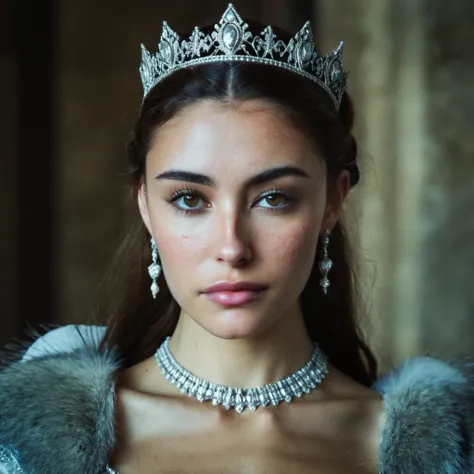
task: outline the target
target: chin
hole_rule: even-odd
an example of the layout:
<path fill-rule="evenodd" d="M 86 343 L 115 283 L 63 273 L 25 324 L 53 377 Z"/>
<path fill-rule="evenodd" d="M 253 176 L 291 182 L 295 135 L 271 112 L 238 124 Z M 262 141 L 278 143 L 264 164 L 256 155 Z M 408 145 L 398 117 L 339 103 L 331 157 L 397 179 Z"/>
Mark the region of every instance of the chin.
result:
<path fill-rule="evenodd" d="M 262 319 L 255 318 L 255 315 L 246 314 L 241 312 L 236 314 L 232 312 L 229 314 L 222 314 L 216 315 L 210 320 L 205 321 L 201 326 L 208 332 L 214 336 L 225 340 L 248 339 L 257 336 L 269 328 L 272 322 Z"/>

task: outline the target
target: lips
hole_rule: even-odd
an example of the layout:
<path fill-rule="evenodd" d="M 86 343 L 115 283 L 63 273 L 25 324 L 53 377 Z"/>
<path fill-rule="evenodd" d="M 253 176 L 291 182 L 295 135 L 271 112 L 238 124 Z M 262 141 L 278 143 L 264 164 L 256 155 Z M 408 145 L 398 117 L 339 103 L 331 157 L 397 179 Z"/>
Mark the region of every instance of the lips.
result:
<path fill-rule="evenodd" d="M 207 294 L 219 292 L 227 292 L 250 291 L 261 291 L 267 289 L 267 286 L 262 284 L 258 283 L 243 281 L 232 282 L 222 281 L 212 285 L 204 291 Z"/>
<path fill-rule="evenodd" d="M 230 282 L 226 281 L 221 281 L 208 287 L 204 292 L 205 296 L 211 301 L 227 307 L 236 306 L 240 306 L 251 302 L 260 299 L 263 294 L 268 287 L 263 284 L 245 281 Z"/>

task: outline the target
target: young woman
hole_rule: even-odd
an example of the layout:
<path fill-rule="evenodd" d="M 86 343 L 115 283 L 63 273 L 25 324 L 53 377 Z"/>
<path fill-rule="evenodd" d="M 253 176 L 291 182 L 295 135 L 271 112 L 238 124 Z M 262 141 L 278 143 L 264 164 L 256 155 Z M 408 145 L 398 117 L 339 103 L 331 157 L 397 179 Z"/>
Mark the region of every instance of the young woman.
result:
<path fill-rule="evenodd" d="M 376 360 L 357 330 L 357 285 L 348 241 L 340 216 L 346 196 L 359 179 L 356 142 L 351 133 L 353 115 L 339 48 L 327 56 L 317 56 L 308 23 L 294 38 L 284 32 L 243 21 L 230 4 L 219 22 L 182 40 L 165 23 L 158 54 L 144 50 L 140 72 L 145 94 L 128 152 L 136 193 L 138 218 L 118 253 L 114 302 L 107 327 L 62 327 L 37 340 L 20 361 L 0 372 L 0 465 L 5 473 L 123 473 L 296 473 L 300 474 L 455 473 L 474 472 L 472 394 L 468 364 L 418 358 L 407 361 L 399 370 L 378 379 Z"/>

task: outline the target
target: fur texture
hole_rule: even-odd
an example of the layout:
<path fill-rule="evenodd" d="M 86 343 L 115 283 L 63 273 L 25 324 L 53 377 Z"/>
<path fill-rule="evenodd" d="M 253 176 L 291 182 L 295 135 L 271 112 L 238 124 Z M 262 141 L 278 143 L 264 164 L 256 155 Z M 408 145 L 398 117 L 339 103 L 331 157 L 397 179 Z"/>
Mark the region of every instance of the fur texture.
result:
<path fill-rule="evenodd" d="M 98 352 L 97 341 L 91 342 L 82 337 L 82 344 L 75 343 L 58 351 L 37 351 L 36 355 L 14 363 L 0 372 L 0 444 L 18 453 L 18 460 L 25 474 L 98 474 L 104 471 L 108 454 L 114 443 L 114 374 L 121 365 L 112 352 Z M 380 449 L 381 468 L 385 474 L 474 474 L 474 387 L 472 363 L 458 361 L 444 362 L 431 358 L 411 358 L 397 369 L 381 378 L 374 386 L 384 397 L 386 419 Z"/>
<path fill-rule="evenodd" d="M 47 340 L 41 340 L 34 344 L 20 362 L 16 362 L 0 372 L 0 445 L 15 450 L 20 465 L 25 474 L 98 474 L 104 472 L 108 454 L 114 443 L 114 375 L 119 367 L 119 362 L 112 351 L 99 352 L 97 339 L 92 333 L 88 340 L 78 333 L 82 344 L 77 341 L 59 351 Z"/>
<path fill-rule="evenodd" d="M 473 438 L 474 432 L 474 387 L 472 377 L 472 364 L 466 361 L 451 361 L 450 363 L 427 357 L 410 358 L 396 370 L 381 378 L 373 387 L 383 394 L 386 417 L 379 453 L 383 473 L 391 474 L 474 474 Z"/>

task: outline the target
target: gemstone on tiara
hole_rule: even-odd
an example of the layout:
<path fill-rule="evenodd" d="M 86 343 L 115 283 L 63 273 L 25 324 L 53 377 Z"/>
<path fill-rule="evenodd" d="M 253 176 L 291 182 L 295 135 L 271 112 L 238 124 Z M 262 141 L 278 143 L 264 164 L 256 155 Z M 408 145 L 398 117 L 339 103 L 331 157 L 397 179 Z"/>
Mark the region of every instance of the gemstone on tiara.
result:
<path fill-rule="evenodd" d="M 271 26 L 267 26 L 259 35 L 250 33 L 248 24 L 244 22 L 231 3 L 226 10 L 212 32 L 206 35 L 196 26 L 188 39 L 183 39 L 164 22 L 157 53 L 150 53 L 142 43 L 142 57 L 139 70 L 144 91 L 143 100 L 154 86 L 177 70 L 210 63 L 236 61 L 266 64 L 286 69 L 301 75 L 313 81 L 326 91 L 338 109 L 346 87 L 347 75 L 342 66 L 343 43 L 326 56 L 321 56 L 316 53 L 311 25 L 309 21 L 287 42 L 278 38 Z"/>

